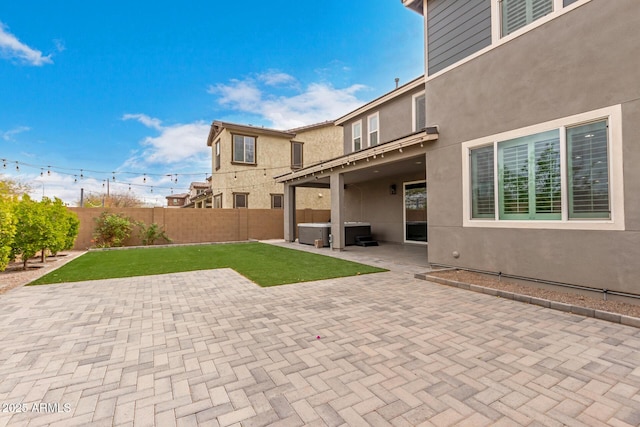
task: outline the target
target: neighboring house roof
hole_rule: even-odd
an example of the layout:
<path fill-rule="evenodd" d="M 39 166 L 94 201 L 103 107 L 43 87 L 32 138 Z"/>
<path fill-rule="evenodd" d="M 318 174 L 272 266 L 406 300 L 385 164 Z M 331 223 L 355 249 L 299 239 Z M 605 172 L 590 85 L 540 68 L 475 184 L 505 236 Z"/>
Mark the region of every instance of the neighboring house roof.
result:
<path fill-rule="evenodd" d="M 210 186 L 210 184 L 206 182 L 193 182 L 190 184 L 190 188 L 209 188 Z"/>
<path fill-rule="evenodd" d="M 415 89 L 421 86 L 424 87 L 424 75 L 421 75 L 413 80 L 365 104 L 361 107 L 339 118 L 335 122 L 336 125 L 341 125 L 347 121 L 360 115 L 374 108 L 407 92 Z"/>
<path fill-rule="evenodd" d="M 304 126 L 292 129 L 287 130 L 287 132 L 289 132 L 298 133 L 302 131 L 306 131 L 314 129 L 319 128 L 330 126 L 335 126 L 335 121 L 331 120 L 323 122 Z"/>
<path fill-rule="evenodd" d="M 177 194 L 173 194 L 165 197 L 166 199 L 175 198 L 180 198 L 184 199 L 188 197 L 189 195 L 189 193 L 181 193 Z"/>
<path fill-rule="evenodd" d="M 221 133 L 223 129 L 228 129 L 232 131 L 245 132 L 251 134 L 257 134 L 278 136 L 289 139 L 294 137 L 295 133 L 267 128 L 263 127 L 218 121 L 211 122 L 212 123 L 206 145 L 211 146 L 216 137 Z"/>

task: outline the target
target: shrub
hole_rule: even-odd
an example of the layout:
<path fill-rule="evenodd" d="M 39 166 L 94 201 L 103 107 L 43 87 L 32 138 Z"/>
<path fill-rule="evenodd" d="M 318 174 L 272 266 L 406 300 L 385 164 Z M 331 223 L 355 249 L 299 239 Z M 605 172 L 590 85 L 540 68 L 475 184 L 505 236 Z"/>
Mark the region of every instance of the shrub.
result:
<path fill-rule="evenodd" d="M 104 211 L 95 219 L 96 223 L 96 227 L 93 235 L 96 247 L 106 248 L 107 247 L 119 247 L 124 245 L 125 240 L 130 237 L 133 226 L 132 220 L 128 217 L 122 214 L 111 213 Z"/>
<path fill-rule="evenodd" d="M 163 240 L 168 243 L 172 243 L 172 241 L 167 235 L 165 230 L 161 226 L 156 223 L 153 223 L 148 226 L 143 222 L 138 222 L 139 233 L 138 234 L 144 246 L 145 245 L 153 245 L 159 240 Z"/>

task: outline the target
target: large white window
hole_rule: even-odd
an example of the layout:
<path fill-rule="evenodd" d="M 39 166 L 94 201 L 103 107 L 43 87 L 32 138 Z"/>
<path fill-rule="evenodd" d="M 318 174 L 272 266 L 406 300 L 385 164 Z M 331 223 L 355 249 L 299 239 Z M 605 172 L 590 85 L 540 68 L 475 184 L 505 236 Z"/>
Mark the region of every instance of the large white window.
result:
<path fill-rule="evenodd" d="M 358 151 L 362 149 L 362 121 L 359 121 L 352 124 L 352 151 Z"/>
<path fill-rule="evenodd" d="M 426 127 L 426 121 L 425 96 L 424 92 L 413 96 L 413 107 L 412 105 L 413 115 L 412 113 L 413 119 L 412 121 L 413 125 L 413 131 L 416 132 L 421 130 Z"/>
<path fill-rule="evenodd" d="M 374 146 L 379 144 L 379 114 L 375 112 L 375 114 L 368 116 L 368 137 L 369 147 Z"/>
<path fill-rule="evenodd" d="M 464 175 L 463 179 L 465 226 L 553 228 L 623 229 L 624 223 L 621 140 L 620 105 L 468 142 L 463 144 Z"/>
<path fill-rule="evenodd" d="M 237 163 L 245 163 L 254 164 L 256 163 L 255 156 L 256 141 L 256 137 L 252 136 L 233 135 L 233 161 Z"/>

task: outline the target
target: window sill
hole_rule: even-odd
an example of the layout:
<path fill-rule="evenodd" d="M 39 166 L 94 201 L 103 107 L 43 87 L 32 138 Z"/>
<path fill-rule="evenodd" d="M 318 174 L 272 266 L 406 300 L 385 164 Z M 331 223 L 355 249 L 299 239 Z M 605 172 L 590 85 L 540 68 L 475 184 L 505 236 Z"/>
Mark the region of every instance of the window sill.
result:
<path fill-rule="evenodd" d="M 472 219 L 463 221 L 463 227 L 476 228 L 531 229 L 575 230 L 592 230 L 615 231 L 625 231 L 624 224 L 611 220 L 573 220 L 569 221 L 553 220 L 491 220 Z"/>

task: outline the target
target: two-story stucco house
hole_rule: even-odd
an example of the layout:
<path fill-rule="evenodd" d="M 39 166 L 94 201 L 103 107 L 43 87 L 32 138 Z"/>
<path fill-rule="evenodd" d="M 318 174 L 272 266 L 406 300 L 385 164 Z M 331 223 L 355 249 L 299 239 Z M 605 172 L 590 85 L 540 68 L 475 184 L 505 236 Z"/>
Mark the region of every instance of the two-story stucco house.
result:
<path fill-rule="evenodd" d="M 211 188 L 212 208 L 221 208 L 283 209 L 284 204 L 283 185 L 275 182 L 272 177 L 290 171 L 300 169 L 335 156 L 341 153 L 342 145 L 342 137 L 340 129 L 331 121 L 284 131 L 254 126 L 215 121 L 212 124 L 207 143 L 212 149 L 212 169 Z M 326 189 L 314 188 L 302 192 L 298 200 L 297 209 L 329 209 L 330 205 L 329 193 Z"/>
<path fill-rule="evenodd" d="M 426 72 L 421 85 L 425 96 L 425 125 L 437 128 L 437 134 L 416 135 L 405 140 L 411 147 L 390 141 L 380 147 L 393 147 L 394 171 L 385 170 L 366 143 L 371 107 L 338 120 L 345 128 L 344 164 L 334 166 L 330 179 L 332 198 L 332 231 L 337 248 L 341 248 L 341 222 L 351 218 L 351 182 L 362 191 L 362 204 L 395 210 L 390 193 L 405 193 L 406 184 L 395 177 L 408 169 L 407 156 L 424 161 L 422 172 L 428 191 L 427 215 L 428 257 L 432 264 L 487 271 L 557 284 L 567 284 L 639 295 L 640 257 L 640 173 L 636 166 L 640 160 L 640 46 L 640 9 L 637 0 L 403 0 L 404 5 L 424 16 Z M 293 197 L 309 168 L 278 179 L 286 184 L 285 199 Z M 382 224 L 371 218 L 372 232 L 383 240 L 399 241 L 391 231 L 397 220 Z M 381 104 L 379 139 L 386 142 Z M 359 218 L 367 221 L 373 211 L 363 208 Z M 286 237 L 292 238 L 290 220 L 285 225 Z M 376 170 L 391 178 L 374 179 Z M 405 241 L 409 222 L 405 216 Z"/>
<path fill-rule="evenodd" d="M 295 231 L 294 205 L 299 195 L 307 186 L 315 187 L 323 186 L 331 190 L 331 231 L 333 248 L 343 248 L 345 244 L 345 233 L 342 224 L 346 222 L 364 223 L 369 224 L 376 239 L 388 242 L 426 244 L 428 239 L 426 160 L 426 149 L 438 136 L 436 127 L 426 127 L 424 78 L 420 77 L 405 84 L 336 120 L 343 133 L 343 154 L 331 160 L 280 176 L 276 180 L 285 184 L 285 240 L 294 241 Z"/>

